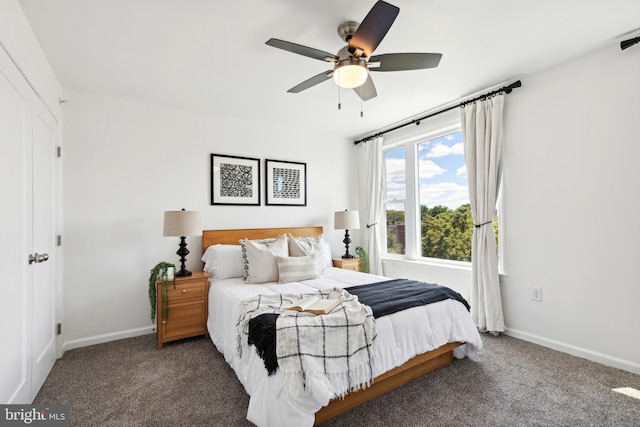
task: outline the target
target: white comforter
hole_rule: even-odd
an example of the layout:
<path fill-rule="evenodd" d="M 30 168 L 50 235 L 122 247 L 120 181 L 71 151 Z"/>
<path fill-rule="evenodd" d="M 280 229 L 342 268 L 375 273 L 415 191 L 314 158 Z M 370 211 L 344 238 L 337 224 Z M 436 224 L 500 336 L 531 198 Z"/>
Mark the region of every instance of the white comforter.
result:
<path fill-rule="evenodd" d="M 318 279 L 282 284 L 245 284 L 238 278 L 212 282 L 209 294 L 209 306 L 208 329 L 213 342 L 234 370 L 250 397 L 247 419 L 260 427 L 291 426 L 313 426 L 315 413 L 334 397 L 320 378 L 307 378 L 307 393 L 284 389 L 277 394 L 282 377 L 279 373 L 268 377 L 262 361 L 253 350 L 241 360 L 237 353 L 236 325 L 240 311 L 240 302 L 259 294 L 294 293 L 306 293 L 314 290 L 335 287 L 341 288 L 387 280 L 388 278 L 329 267 Z M 467 342 L 453 351 L 456 358 L 473 357 L 482 349 L 482 342 L 469 313 L 463 305 L 453 299 L 413 308 L 376 319 L 377 336 L 377 352 L 374 362 L 374 375 L 376 376 L 401 365 L 418 354 L 432 350 L 450 342 Z"/>

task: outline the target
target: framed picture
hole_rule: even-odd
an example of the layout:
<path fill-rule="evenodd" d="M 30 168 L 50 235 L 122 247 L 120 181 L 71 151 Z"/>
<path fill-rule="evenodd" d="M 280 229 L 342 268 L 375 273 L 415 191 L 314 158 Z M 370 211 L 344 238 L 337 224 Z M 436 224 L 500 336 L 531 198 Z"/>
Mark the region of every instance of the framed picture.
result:
<path fill-rule="evenodd" d="M 211 154 L 211 205 L 260 205 L 260 159 L 215 154 Z"/>
<path fill-rule="evenodd" d="M 265 175 L 266 189 L 266 205 L 297 206 L 306 206 L 307 202 L 307 195 L 306 184 L 307 180 L 306 173 L 306 163 L 291 162 L 265 159 L 266 171 Z"/>

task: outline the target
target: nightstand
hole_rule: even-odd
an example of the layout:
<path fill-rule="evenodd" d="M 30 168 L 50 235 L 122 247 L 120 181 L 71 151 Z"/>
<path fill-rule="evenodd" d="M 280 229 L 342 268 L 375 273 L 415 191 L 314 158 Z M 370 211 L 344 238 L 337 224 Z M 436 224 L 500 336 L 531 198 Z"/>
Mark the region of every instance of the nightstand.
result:
<path fill-rule="evenodd" d="M 162 349 L 164 343 L 185 338 L 201 335 L 208 337 L 207 327 L 209 278 L 210 274 L 203 272 L 193 272 L 192 276 L 176 277 L 175 290 L 171 280 L 168 286 L 168 316 L 167 320 L 162 320 L 162 287 L 160 281 L 156 282 L 157 302 L 156 318 L 157 328 L 158 349 Z"/>
<path fill-rule="evenodd" d="M 356 257 L 354 258 L 333 258 L 332 263 L 334 267 L 359 272 L 360 270 L 360 258 Z"/>

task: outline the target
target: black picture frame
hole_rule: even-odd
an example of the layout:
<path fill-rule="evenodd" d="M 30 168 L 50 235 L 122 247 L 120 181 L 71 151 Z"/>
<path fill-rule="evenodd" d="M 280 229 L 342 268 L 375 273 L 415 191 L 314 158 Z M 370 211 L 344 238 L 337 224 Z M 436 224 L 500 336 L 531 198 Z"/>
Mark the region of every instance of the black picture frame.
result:
<path fill-rule="evenodd" d="M 307 206 L 307 172 L 306 163 L 268 159 L 265 159 L 265 181 L 266 199 L 265 204 L 269 206 Z"/>
<path fill-rule="evenodd" d="M 260 159 L 220 154 L 211 154 L 211 205 L 241 205 L 260 206 Z"/>

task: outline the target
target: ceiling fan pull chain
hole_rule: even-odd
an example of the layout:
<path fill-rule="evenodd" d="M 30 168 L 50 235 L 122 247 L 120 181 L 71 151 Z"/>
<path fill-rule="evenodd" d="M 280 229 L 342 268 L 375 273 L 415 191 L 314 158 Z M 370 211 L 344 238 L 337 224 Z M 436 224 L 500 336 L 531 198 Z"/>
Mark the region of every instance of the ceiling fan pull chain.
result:
<path fill-rule="evenodd" d="M 362 86 L 364 85 L 361 85 L 359 89 L 360 89 L 360 108 L 361 106 L 360 116 L 362 119 L 363 115 L 363 108 L 362 91 Z"/>
<path fill-rule="evenodd" d="M 341 99 L 340 97 L 341 93 L 341 89 L 339 85 L 336 85 L 338 89 L 338 110 L 341 110 Z M 338 68 L 337 73 L 339 73 L 340 72 Z"/>

